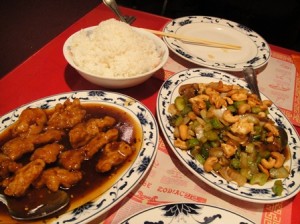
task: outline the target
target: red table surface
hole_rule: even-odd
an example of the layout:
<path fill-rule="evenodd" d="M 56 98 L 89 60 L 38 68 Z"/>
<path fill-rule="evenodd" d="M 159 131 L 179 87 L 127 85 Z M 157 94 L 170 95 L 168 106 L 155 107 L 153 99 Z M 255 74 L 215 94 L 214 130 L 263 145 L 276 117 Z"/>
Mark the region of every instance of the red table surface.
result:
<path fill-rule="evenodd" d="M 0 80 L 0 116 L 1 116 L 22 105 L 41 98 L 66 92 L 82 90 L 95 90 L 103 88 L 90 83 L 81 77 L 74 69 L 69 66 L 64 58 L 62 50 L 64 42 L 70 35 L 83 28 L 99 24 L 102 21 L 114 17 L 114 15 L 103 3 L 98 6 L 72 25 L 29 58 Z M 116 91 L 130 96 L 140 101 L 144 104 L 155 114 L 155 107 L 158 91 L 163 81 L 155 78 L 152 78 L 141 85 L 131 88 L 120 90 L 108 90 L 111 91 Z M 137 20 L 133 24 L 133 26 L 159 30 L 171 19 L 127 8 L 121 7 L 121 9 L 124 14 L 136 16 Z M 300 217 L 297 212 L 300 211 L 300 197 L 299 194 L 294 198 L 292 218 L 293 223 L 300 223 Z M 271 45 L 271 49 L 286 54 L 300 54 L 298 52 Z M 300 127 L 295 127 L 298 133 L 300 133 Z"/>

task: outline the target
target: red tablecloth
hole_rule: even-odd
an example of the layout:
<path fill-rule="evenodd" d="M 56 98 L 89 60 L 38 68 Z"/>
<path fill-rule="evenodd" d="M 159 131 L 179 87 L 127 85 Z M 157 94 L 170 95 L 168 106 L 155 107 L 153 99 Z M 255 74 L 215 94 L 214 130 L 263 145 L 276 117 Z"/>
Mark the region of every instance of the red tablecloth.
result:
<path fill-rule="evenodd" d="M 89 26 L 96 25 L 103 20 L 114 17 L 113 13 L 105 6 L 101 4 L 71 26 L 47 44 L 41 49 L 5 76 L 0 81 L 0 116 L 22 105 L 43 97 L 65 92 L 80 90 L 101 89 L 101 87 L 92 84 L 85 80 L 73 69 L 68 65 L 63 56 L 62 49 L 65 40 L 73 33 L 81 29 Z M 163 81 L 156 78 L 152 78 L 137 87 L 117 91 L 135 98 L 143 103 L 155 114 L 155 105 L 158 91 Z M 169 19 L 162 17 L 131 9 L 126 8 L 122 8 L 123 13 L 136 16 L 137 18 L 133 25 L 139 27 L 143 27 L 158 30 L 162 28 Z M 292 218 L 293 223 L 300 223 L 300 219 L 298 213 L 300 209 L 300 199 L 299 194 L 294 198 Z M 272 50 L 288 54 L 300 54 L 297 52 L 275 46 L 271 46 Z M 300 128 L 296 127 L 299 134 Z"/>

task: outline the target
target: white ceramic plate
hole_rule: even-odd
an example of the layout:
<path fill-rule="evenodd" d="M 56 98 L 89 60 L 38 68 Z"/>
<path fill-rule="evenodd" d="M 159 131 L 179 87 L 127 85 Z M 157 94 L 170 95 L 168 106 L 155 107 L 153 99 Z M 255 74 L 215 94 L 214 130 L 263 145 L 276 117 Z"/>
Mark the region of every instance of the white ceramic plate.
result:
<path fill-rule="evenodd" d="M 215 173 L 208 173 L 204 171 L 203 166 L 194 160 L 187 152 L 175 147 L 174 145 L 173 128 L 169 125 L 168 118 L 169 115 L 167 111 L 168 107 L 175 99 L 178 95 L 178 90 L 181 85 L 189 83 L 200 83 L 217 82 L 221 80 L 225 83 L 234 84 L 247 88 L 246 84 L 244 81 L 224 72 L 207 69 L 196 68 L 179 72 L 164 82 L 159 92 L 156 109 L 159 123 L 163 134 L 170 147 L 181 162 L 185 166 L 195 175 L 200 179 L 212 187 L 228 195 L 242 200 L 247 201 L 265 204 L 278 202 L 286 200 L 292 197 L 298 193 L 300 189 L 300 140 L 298 135 L 293 126 L 277 107 L 273 104 L 269 110 L 271 118 L 280 126 L 284 128 L 288 134 L 288 143 L 291 153 L 291 157 L 284 165 L 288 166 L 291 170 L 288 178 L 282 180 L 284 188 L 283 192 L 281 196 L 275 196 L 271 189 L 274 184 L 274 181 L 269 181 L 263 186 L 246 184 L 242 187 L 238 187 L 235 183 L 231 182 L 229 183 L 224 179 Z M 262 99 L 266 99 L 265 95 L 261 94 Z"/>
<path fill-rule="evenodd" d="M 153 207 L 137 213 L 123 221 L 122 224 L 150 223 L 168 223 L 172 224 L 179 223 L 184 223 L 193 224 L 206 223 L 225 224 L 223 223 L 239 224 L 243 223 L 246 224 L 255 223 L 240 215 L 230 211 L 214 206 L 205 204 L 195 203 L 173 203 L 171 204 L 166 204 Z"/>
<path fill-rule="evenodd" d="M 241 46 L 241 50 L 232 50 L 209 47 L 185 43 L 176 39 L 168 37 L 163 38 L 170 49 L 176 54 L 189 61 L 202 66 L 225 71 L 242 71 L 244 67 L 251 66 L 255 68 L 259 68 L 267 63 L 270 57 L 270 49 L 266 41 L 258 34 L 252 30 L 242 25 L 235 22 L 219 18 L 204 16 L 189 16 L 176 19 L 171 21 L 165 26 L 163 31 L 165 32 L 209 40 L 219 42 L 229 43 Z"/>
<path fill-rule="evenodd" d="M 60 94 L 41 99 L 20 107 L 15 110 L 8 113 L 0 118 L 0 133 L 19 118 L 18 117 L 23 110 L 28 107 L 40 107 L 45 109 L 53 107 L 58 103 L 62 103 L 67 99 L 79 98 L 82 103 L 99 103 L 113 106 L 125 111 L 139 123 L 140 123 L 143 134 L 142 138 L 143 140 L 141 148 L 136 158 L 131 165 L 108 190 L 96 199 L 87 203 L 86 204 L 60 216 L 53 222 L 57 224 L 68 223 L 86 223 L 106 212 L 123 199 L 141 180 L 149 170 L 154 160 L 157 153 L 158 139 L 158 126 L 151 112 L 142 104 L 138 101 L 128 96 L 118 93 L 95 90 L 91 91 L 80 91 Z"/>

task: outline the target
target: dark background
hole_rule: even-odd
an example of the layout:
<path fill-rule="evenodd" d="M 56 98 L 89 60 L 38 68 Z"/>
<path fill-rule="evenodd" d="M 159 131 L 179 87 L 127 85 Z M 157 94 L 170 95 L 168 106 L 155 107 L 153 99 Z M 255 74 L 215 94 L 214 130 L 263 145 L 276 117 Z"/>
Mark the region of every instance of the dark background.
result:
<path fill-rule="evenodd" d="M 242 24 L 255 31 L 261 35 L 268 43 L 295 50 L 300 51 L 300 0 L 150 0 L 118 0 L 119 3 L 123 5 L 158 14 L 163 13 L 164 16 L 172 18 L 176 18 L 191 15 L 213 16 L 228 19 Z M 164 2 L 167 2 L 166 6 L 164 8 Z"/>
<path fill-rule="evenodd" d="M 201 15 L 214 16 L 228 19 L 242 24 L 252 29 L 265 38 L 268 43 L 295 50 L 300 52 L 300 0 L 273 1 L 269 0 L 205 0 L 132 0 L 116 0 L 120 5 L 165 16 L 172 18 L 176 18 L 189 15 Z M 0 2 L 0 77 L 2 77 L 33 54 L 48 42 L 84 15 L 102 2 L 101 0 L 4 0 Z"/>

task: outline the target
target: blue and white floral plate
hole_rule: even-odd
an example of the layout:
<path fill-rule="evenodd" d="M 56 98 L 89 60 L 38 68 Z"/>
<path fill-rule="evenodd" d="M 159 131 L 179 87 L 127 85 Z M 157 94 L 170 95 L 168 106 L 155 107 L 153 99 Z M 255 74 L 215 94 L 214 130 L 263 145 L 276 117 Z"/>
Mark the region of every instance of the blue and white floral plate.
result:
<path fill-rule="evenodd" d="M 166 204 L 153 207 L 137 213 L 132 216 L 121 222 L 121 224 L 151 223 L 166 223 L 171 224 L 180 223 L 197 224 L 202 223 L 206 223 L 225 224 L 223 223 L 240 224 L 242 223 L 247 224 L 253 224 L 255 223 L 246 218 L 238 214 L 231 211 L 214 206 L 205 204 L 195 203 L 173 203 L 171 204 Z"/>
<path fill-rule="evenodd" d="M 210 47 L 187 43 L 180 40 L 169 37 L 162 37 L 168 46 L 174 53 L 183 58 L 198 65 L 210 68 L 226 71 L 242 71 L 244 67 L 251 66 L 255 68 L 261 67 L 267 63 L 270 57 L 270 49 L 268 43 L 258 34 L 252 30 L 242 25 L 235 22 L 220 18 L 205 16 L 190 16 L 186 17 L 178 18 L 167 23 L 163 30 L 164 32 L 177 34 L 183 36 L 199 38 L 218 42 L 229 43 L 241 46 L 241 50 L 233 50 Z"/>
<path fill-rule="evenodd" d="M 59 224 L 66 223 L 86 223 L 96 218 L 110 209 L 123 199 L 126 195 L 132 191 L 135 186 L 139 183 L 149 170 L 154 160 L 157 153 L 158 141 L 158 126 L 152 114 L 145 106 L 135 99 L 119 93 L 95 90 L 93 91 L 82 91 L 65 93 L 41 99 L 20 107 L 15 110 L 8 113 L 0 118 L 0 132 L 16 121 L 23 110 L 28 107 L 40 107 L 45 109 L 53 107 L 58 103 L 62 103 L 67 99 L 79 98 L 82 103 L 99 103 L 116 107 L 123 110 L 135 119 L 140 124 L 142 132 L 142 138 L 143 142 L 138 154 L 133 162 L 107 191 L 94 200 L 87 203 L 77 208 L 58 217 L 53 223 Z"/>
<path fill-rule="evenodd" d="M 175 147 L 174 144 L 173 127 L 171 127 L 168 121 L 168 108 L 170 104 L 174 102 L 175 98 L 179 95 L 178 90 L 181 85 L 191 83 L 202 83 L 217 82 L 221 80 L 225 83 L 239 85 L 247 89 L 247 84 L 242 80 L 235 77 L 225 72 L 208 69 L 196 68 L 177 73 L 164 82 L 159 92 L 156 106 L 158 121 L 165 139 L 172 150 L 181 162 L 185 166 L 197 177 L 212 187 L 230 196 L 246 201 L 265 204 L 278 202 L 286 200 L 292 197 L 298 193 L 300 189 L 300 139 L 295 129 L 282 112 L 274 105 L 271 106 L 270 110 L 270 116 L 277 124 L 285 129 L 288 134 L 288 145 L 290 149 L 291 157 L 284 165 L 290 168 L 290 176 L 282 180 L 284 188 L 283 192 L 281 196 L 275 196 L 271 189 L 274 184 L 274 181 L 269 181 L 263 186 L 247 184 L 239 188 L 235 183 L 227 181 L 215 173 L 209 173 L 205 172 L 202 165 L 194 160 L 187 152 Z M 266 99 L 265 95 L 261 94 L 262 99 Z"/>

